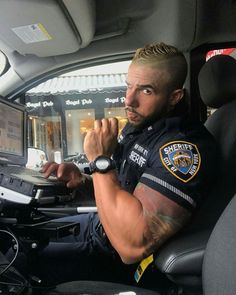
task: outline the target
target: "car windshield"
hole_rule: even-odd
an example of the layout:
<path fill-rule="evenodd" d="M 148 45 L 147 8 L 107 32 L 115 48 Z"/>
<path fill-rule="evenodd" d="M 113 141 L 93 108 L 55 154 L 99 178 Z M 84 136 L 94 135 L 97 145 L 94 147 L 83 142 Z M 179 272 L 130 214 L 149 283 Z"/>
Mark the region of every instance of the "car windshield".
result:
<path fill-rule="evenodd" d="M 57 77 L 50 79 L 43 83 L 29 90 L 25 94 L 25 103 L 28 114 L 28 146 L 41 149 L 45 151 L 50 161 L 61 162 L 68 159 L 75 159 L 82 164 L 86 160 L 83 156 L 83 141 L 86 134 L 93 127 L 93 123 L 95 119 L 115 117 L 119 120 L 119 130 L 123 128 L 126 122 L 126 115 L 123 107 L 124 103 L 126 88 L 126 77 L 129 61 L 128 61 L 93 67 L 66 73 Z"/>

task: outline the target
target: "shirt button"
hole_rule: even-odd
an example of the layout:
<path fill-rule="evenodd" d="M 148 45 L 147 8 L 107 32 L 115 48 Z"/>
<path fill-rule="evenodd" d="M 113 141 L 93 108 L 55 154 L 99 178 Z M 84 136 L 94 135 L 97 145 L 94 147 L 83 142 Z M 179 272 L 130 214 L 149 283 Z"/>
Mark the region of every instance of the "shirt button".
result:
<path fill-rule="evenodd" d="M 125 183 L 126 185 L 130 185 L 131 182 L 128 180 L 126 180 Z"/>
<path fill-rule="evenodd" d="M 129 135 L 129 138 L 132 139 L 133 137 L 133 135 Z"/>

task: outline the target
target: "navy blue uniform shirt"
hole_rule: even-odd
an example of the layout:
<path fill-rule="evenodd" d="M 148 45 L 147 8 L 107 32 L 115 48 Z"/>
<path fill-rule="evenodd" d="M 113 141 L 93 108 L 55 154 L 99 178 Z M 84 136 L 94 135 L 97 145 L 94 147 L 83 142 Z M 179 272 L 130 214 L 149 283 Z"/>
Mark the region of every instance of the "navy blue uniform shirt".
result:
<path fill-rule="evenodd" d="M 117 165 L 120 184 L 127 191 L 132 194 L 138 183 L 142 183 L 166 196 L 180 205 L 189 210 L 193 210 L 199 205 L 200 201 L 205 195 L 212 182 L 216 174 L 220 169 L 219 165 L 220 159 L 215 141 L 204 125 L 199 122 L 195 122 L 179 117 L 169 117 L 158 121 L 149 127 L 142 129 L 138 129 L 127 123 L 119 137 L 119 143 L 114 155 L 114 159 Z"/>

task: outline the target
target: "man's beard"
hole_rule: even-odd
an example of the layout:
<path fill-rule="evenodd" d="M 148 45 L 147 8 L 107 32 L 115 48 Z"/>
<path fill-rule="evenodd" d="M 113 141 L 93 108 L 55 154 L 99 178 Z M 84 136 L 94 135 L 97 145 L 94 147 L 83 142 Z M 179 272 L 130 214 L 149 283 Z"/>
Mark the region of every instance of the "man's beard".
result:
<path fill-rule="evenodd" d="M 167 114 L 168 113 L 166 108 L 163 109 L 159 111 L 157 111 L 153 113 L 146 117 L 142 115 L 135 110 L 135 108 L 127 106 L 125 109 L 126 113 L 128 111 L 137 115 L 138 115 L 141 120 L 137 123 L 131 122 L 133 121 L 128 120 L 130 124 L 136 128 L 141 129 L 139 128 L 144 128 L 149 126 L 166 116 Z"/>

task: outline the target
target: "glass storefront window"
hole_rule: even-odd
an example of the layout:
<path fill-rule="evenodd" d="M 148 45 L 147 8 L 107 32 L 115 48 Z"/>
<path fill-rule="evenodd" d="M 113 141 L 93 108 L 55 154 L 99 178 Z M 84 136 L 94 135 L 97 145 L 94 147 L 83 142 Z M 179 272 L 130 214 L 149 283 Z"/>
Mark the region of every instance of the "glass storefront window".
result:
<path fill-rule="evenodd" d="M 116 117 L 118 119 L 119 123 L 119 134 L 127 122 L 126 115 L 124 108 L 120 108 L 116 107 L 118 108 L 105 108 L 104 111 L 104 116 L 105 118 L 109 118 Z"/>
<path fill-rule="evenodd" d="M 104 118 L 116 117 L 119 121 L 119 131 L 123 128 L 127 121 L 124 109 L 124 103 L 127 86 L 125 82 L 128 68 L 130 62 L 120 62 L 111 64 L 98 66 L 66 73 L 60 76 L 50 79 L 25 93 L 25 103 L 29 113 L 28 138 L 29 146 L 42 149 L 47 153 L 48 159 L 59 163 L 75 155 L 84 155 L 83 146 L 84 138 L 88 130 L 94 127 L 94 120 Z"/>
<path fill-rule="evenodd" d="M 61 119 L 59 116 L 41 117 L 34 116 L 30 116 L 28 122 L 28 132 L 31 136 L 30 137 L 30 142 L 29 146 L 35 147 L 47 152 L 48 159 L 54 162 L 55 158 L 55 152 L 62 153 L 61 138 Z"/>
<path fill-rule="evenodd" d="M 65 111 L 66 123 L 66 131 L 67 145 L 67 149 L 68 155 L 74 155 L 78 153 L 83 153 L 83 144 L 84 138 L 88 130 L 92 129 L 94 124 L 95 117 L 95 113 L 94 109 L 82 109 L 80 110 L 69 110 Z"/>

